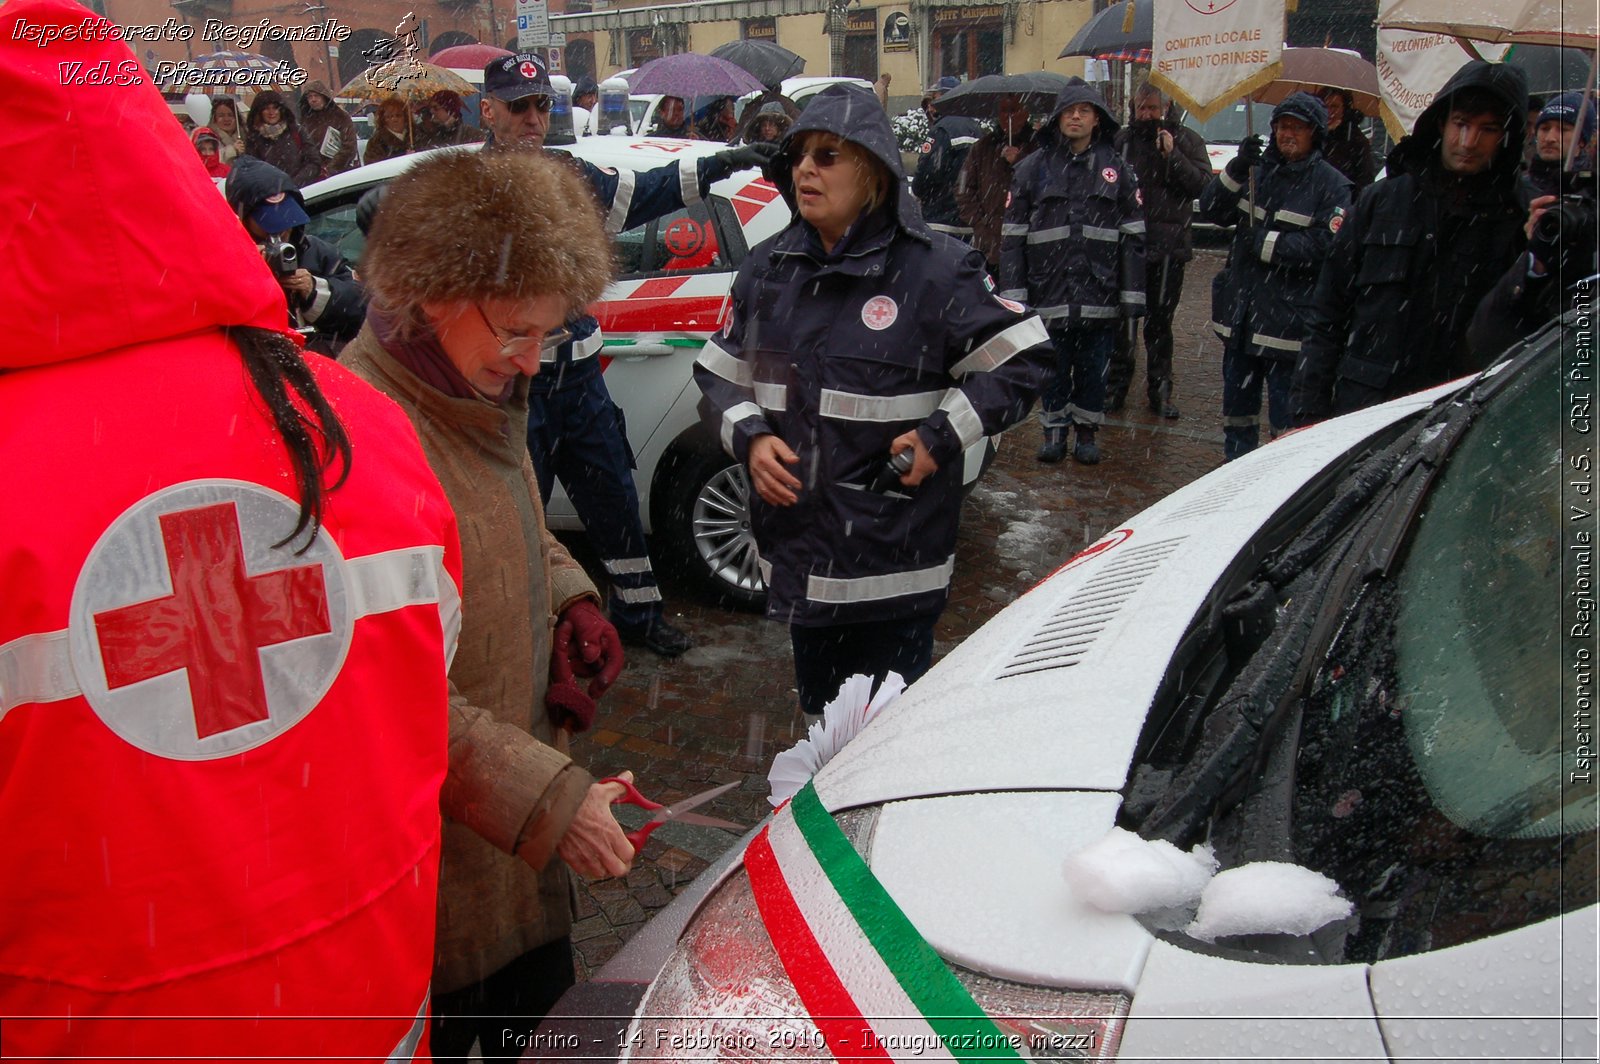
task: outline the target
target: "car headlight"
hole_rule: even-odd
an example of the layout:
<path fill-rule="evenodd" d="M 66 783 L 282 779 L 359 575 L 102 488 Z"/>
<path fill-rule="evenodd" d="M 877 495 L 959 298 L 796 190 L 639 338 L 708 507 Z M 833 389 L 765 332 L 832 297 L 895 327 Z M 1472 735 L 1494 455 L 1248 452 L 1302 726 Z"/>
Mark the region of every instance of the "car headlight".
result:
<path fill-rule="evenodd" d="M 687 926 L 670 957 L 647 992 L 626 1034 L 623 1059 L 636 1061 L 803 1060 L 852 1059 L 886 1049 L 894 1060 L 943 1054 L 938 1044 L 833 1045 L 811 1020 L 767 933 L 747 875 L 741 868 L 716 889 Z M 1070 991 L 1019 984 L 951 966 L 957 978 L 1019 1056 L 1036 1061 L 1113 1061 L 1131 1000 L 1121 993 Z M 844 812 L 836 820 L 859 852 L 870 835 L 877 809 Z M 994 1057 L 993 1051 L 978 1047 L 975 1055 Z"/>

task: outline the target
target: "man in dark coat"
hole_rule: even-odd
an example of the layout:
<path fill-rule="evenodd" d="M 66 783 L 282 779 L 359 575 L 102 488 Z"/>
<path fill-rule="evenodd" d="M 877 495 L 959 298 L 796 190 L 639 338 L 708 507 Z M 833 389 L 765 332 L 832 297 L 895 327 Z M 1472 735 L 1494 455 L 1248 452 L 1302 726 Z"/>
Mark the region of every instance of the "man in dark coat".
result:
<path fill-rule="evenodd" d="M 1416 121 L 1413 131 L 1389 156 L 1387 177 L 1364 191 L 1334 243 L 1315 290 L 1306 341 L 1294 373 L 1291 401 L 1293 423 L 1302 425 L 1379 403 L 1484 368 L 1486 356 L 1473 353 L 1464 337 L 1476 306 L 1524 249 L 1527 208 L 1519 178 L 1527 108 L 1526 78 L 1518 67 L 1474 60 L 1460 68 Z"/>
<path fill-rule="evenodd" d="M 921 154 L 911 181 L 911 190 L 920 202 L 924 219 L 930 229 L 952 235 L 971 243 L 973 228 L 962 219 L 956 197 L 959 178 L 969 151 L 983 134 L 982 126 L 974 119 L 952 115 L 934 117 L 928 138 L 920 148 Z M 952 75 L 939 80 L 936 90 L 941 95 L 960 84 Z M 937 96 L 931 106 L 937 116 Z"/>
<path fill-rule="evenodd" d="M 310 81 L 306 85 L 299 102 L 300 133 L 306 144 L 318 154 L 321 164 L 320 177 L 327 177 L 358 167 L 358 136 L 352 118 L 333 98 L 332 91 L 322 81 Z"/>
<path fill-rule="evenodd" d="M 1329 126 L 1323 149 L 1324 159 L 1352 182 L 1354 197 L 1376 179 L 1376 159 L 1369 139 L 1360 128 L 1361 114 L 1355 108 L 1353 95 L 1348 89 L 1326 88 L 1319 93 L 1329 114 Z"/>
<path fill-rule="evenodd" d="M 308 342 L 309 348 L 331 356 L 359 331 L 367 313 L 367 294 L 347 263 L 332 245 L 304 231 L 309 220 L 300 191 L 284 172 L 249 155 L 237 157 L 225 182 L 225 197 L 269 262 L 287 299 L 292 326 L 314 334 Z M 293 248 L 295 263 L 284 263 L 283 244 Z"/>
<path fill-rule="evenodd" d="M 1213 281 L 1212 326 L 1223 340 L 1223 401 L 1225 457 L 1229 461 L 1257 448 L 1263 383 L 1267 391 L 1269 421 L 1273 437 L 1290 427 L 1289 389 L 1306 328 L 1306 305 L 1350 203 L 1350 182 L 1320 156 L 1320 148 L 1326 128 L 1326 111 L 1321 101 L 1307 92 L 1295 92 L 1272 111 L 1272 142 L 1263 149 L 1260 135 L 1245 139 L 1233 161 L 1206 186 L 1200 201 L 1202 219 L 1223 226 L 1237 225 L 1226 266 Z"/>
<path fill-rule="evenodd" d="M 1562 188 L 1562 172 L 1566 167 L 1569 153 L 1574 155 L 1574 169 L 1585 170 L 1591 168 L 1596 115 L 1595 103 L 1584 106 L 1582 93 L 1574 91 L 1555 96 L 1539 111 L 1534 130 L 1534 153 L 1526 173 L 1527 191 L 1533 197 L 1561 194 Z M 1574 139 L 1578 146 L 1573 150 Z"/>
<path fill-rule="evenodd" d="M 1099 93 L 1079 78 L 1071 78 L 1059 95 L 1052 115 L 1038 134 L 1039 148 L 1017 167 L 1002 230 L 1000 296 L 1030 304 L 1046 324 L 1056 355 L 1054 373 L 1044 393 L 1040 415 L 1045 437 L 1036 458 L 1054 464 L 1066 456 L 1068 430 L 1076 425 L 1075 461 L 1096 465 L 1102 458 L 1094 437 L 1104 418 L 1106 376 L 1118 319 L 1142 316 L 1145 312 L 1144 269 L 1145 225 L 1135 176 L 1111 145 L 1118 127 Z"/>
<path fill-rule="evenodd" d="M 1176 121 L 1162 91 L 1146 81 L 1134 92 L 1134 122 L 1117 133 L 1112 143 L 1136 174 L 1146 222 L 1145 265 L 1146 314 L 1143 332 L 1147 356 L 1146 390 L 1150 410 L 1169 420 L 1181 416 L 1172 398 L 1173 318 L 1181 295 L 1185 266 L 1192 256 L 1193 202 L 1213 176 L 1205 142 L 1198 134 Z M 1138 327 L 1131 320 L 1118 327 L 1116 348 L 1109 367 L 1106 411 L 1122 409 L 1135 369 Z"/>
<path fill-rule="evenodd" d="M 998 102 L 996 129 L 980 138 L 968 153 L 958 179 L 955 195 L 962 222 L 971 228 L 970 244 L 982 254 L 992 274 L 998 274 L 1001 244 L 1001 229 L 1015 167 L 1036 147 L 1035 133 L 1029 125 L 1027 107 L 1018 95 L 1005 95 Z"/>
<path fill-rule="evenodd" d="M 666 620 L 662 599 L 647 549 L 633 473 L 634 456 L 626 437 L 624 415 L 609 396 L 598 357 L 603 341 L 597 320 L 584 312 L 567 321 L 570 338 L 541 354 L 542 369 L 530 385 L 528 443 L 543 497 L 548 499 L 559 476 L 610 578 L 609 617 L 624 642 L 666 657 L 679 656 L 692 647 L 692 637 Z M 743 168 L 759 166 L 776 151 L 775 145 L 735 147 L 707 158 L 687 158 L 647 171 L 605 170 L 561 152 L 552 156 L 575 166 L 591 187 L 609 236 L 699 202 L 713 183 Z M 542 150 L 554 93 L 541 55 L 521 53 L 492 61 L 485 68 L 480 119 L 489 132 L 484 150 Z"/>

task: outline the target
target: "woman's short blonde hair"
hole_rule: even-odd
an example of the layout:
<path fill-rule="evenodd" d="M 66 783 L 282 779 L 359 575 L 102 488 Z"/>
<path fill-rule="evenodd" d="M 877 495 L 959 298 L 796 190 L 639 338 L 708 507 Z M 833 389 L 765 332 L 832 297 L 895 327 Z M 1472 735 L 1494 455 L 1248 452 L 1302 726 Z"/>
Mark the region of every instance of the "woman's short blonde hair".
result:
<path fill-rule="evenodd" d="M 886 165 L 870 152 L 858 145 L 830 132 L 819 130 L 803 131 L 794 138 L 792 149 L 796 153 L 818 147 L 831 147 L 841 151 L 844 161 L 854 163 L 857 169 L 858 179 L 867 192 L 865 210 L 869 213 L 876 210 L 886 202 L 896 180 Z"/>
<path fill-rule="evenodd" d="M 554 294 L 574 313 L 599 297 L 613 275 L 612 254 L 591 189 L 572 166 L 534 152 L 452 150 L 420 162 L 394 180 L 385 194 L 362 258 L 361 273 L 374 299 L 405 327 L 419 323 L 421 304 L 521 299 Z"/>

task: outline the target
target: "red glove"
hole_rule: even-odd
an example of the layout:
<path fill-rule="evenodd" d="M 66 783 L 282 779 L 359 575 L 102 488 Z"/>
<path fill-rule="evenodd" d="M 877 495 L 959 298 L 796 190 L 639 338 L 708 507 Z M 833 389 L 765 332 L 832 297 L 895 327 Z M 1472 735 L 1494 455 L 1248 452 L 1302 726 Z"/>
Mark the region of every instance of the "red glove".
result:
<path fill-rule="evenodd" d="M 591 677 L 587 694 L 596 699 L 615 682 L 622 670 L 624 658 L 621 642 L 615 629 L 591 600 L 583 599 L 571 605 L 562 613 L 556 628 L 552 658 L 552 680 L 562 682 L 562 669 L 568 682 L 575 676 Z"/>
<path fill-rule="evenodd" d="M 574 682 L 570 661 L 563 654 L 552 657 L 551 682 L 546 696 L 547 710 L 554 726 L 576 733 L 587 731 L 592 725 L 596 711 L 596 702 Z"/>

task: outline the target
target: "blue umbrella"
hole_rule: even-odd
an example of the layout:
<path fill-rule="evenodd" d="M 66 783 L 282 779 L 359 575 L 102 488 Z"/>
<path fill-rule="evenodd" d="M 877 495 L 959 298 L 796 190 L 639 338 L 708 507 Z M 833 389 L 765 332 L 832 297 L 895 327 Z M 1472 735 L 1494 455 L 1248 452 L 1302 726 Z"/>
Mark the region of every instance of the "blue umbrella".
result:
<path fill-rule="evenodd" d="M 688 53 L 660 57 L 645 64 L 631 81 L 631 92 L 642 95 L 655 94 L 670 95 L 688 99 L 698 96 L 739 96 L 752 92 L 761 92 L 765 88 L 758 79 L 734 64 L 712 56 Z"/>

